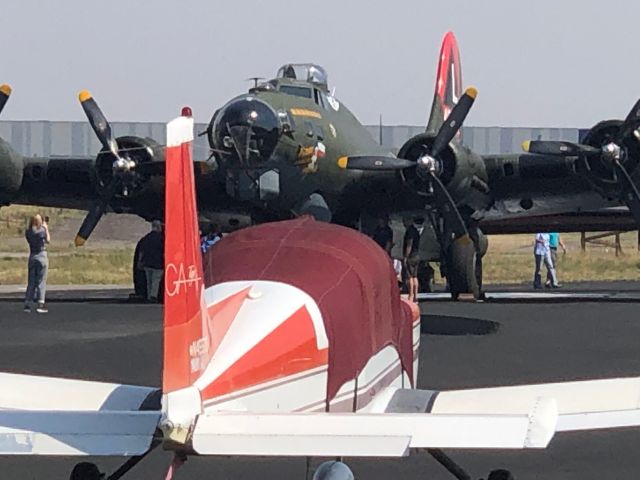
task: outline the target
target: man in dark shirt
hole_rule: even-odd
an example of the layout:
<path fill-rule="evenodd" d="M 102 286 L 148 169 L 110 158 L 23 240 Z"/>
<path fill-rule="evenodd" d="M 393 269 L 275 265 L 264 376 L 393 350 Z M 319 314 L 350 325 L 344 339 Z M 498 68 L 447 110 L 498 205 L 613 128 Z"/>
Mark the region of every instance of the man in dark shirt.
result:
<path fill-rule="evenodd" d="M 372 237 L 374 241 L 390 255 L 391 255 L 391 250 L 393 246 L 393 231 L 388 224 L 389 221 L 387 216 L 382 216 L 378 218 L 378 223 Z"/>
<path fill-rule="evenodd" d="M 406 273 L 408 296 L 408 300 L 417 302 L 418 286 L 419 288 L 417 276 L 419 261 L 420 261 L 419 252 L 420 234 L 417 228 L 414 226 L 411 218 L 405 217 L 403 223 L 406 229 L 404 237 L 403 248 L 403 267 Z"/>
<path fill-rule="evenodd" d="M 162 230 L 162 223 L 155 219 L 152 223 L 152 230 L 144 237 L 139 241 L 139 265 L 145 272 L 147 283 L 147 300 L 157 302 L 158 300 L 159 287 L 164 270 L 164 236 Z"/>

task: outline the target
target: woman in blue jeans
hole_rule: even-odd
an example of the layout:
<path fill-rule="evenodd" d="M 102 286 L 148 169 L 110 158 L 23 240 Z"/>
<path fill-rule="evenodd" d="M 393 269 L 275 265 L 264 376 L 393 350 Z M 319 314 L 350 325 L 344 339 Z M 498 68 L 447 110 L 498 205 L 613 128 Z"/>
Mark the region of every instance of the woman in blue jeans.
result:
<path fill-rule="evenodd" d="M 25 237 L 28 243 L 30 250 L 28 262 L 28 282 L 25 295 L 24 308 L 24 312 L 31 312 L 30 302 L 37 299 L 37 306 L 36 311 L 39 313 L 48 313 L 45 304 L 46 283 L 48 268 L 48 258 L 46 248 L 46 244 L 50 243 L 50 236 L 47 223 L 43 221 L 42 216 L 38 214 L 30 218 L 29 226 L 25 232 Z"/>

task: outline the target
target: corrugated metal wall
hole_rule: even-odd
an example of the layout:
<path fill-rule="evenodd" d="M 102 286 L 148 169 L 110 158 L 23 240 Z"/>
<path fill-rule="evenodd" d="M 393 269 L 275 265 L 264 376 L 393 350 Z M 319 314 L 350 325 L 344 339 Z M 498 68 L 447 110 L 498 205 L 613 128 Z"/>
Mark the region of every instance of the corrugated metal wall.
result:
<path fill-rule="evenodd" d="M 93 156 L 100 150 L 100 145 L 88 122 L 9 121 L 0 121 L 0 137 L 6 140 L 21 154 L 31 156 L 70 155 L 77 156 Z M 479 154 L 521 152 L 521 142 L 530 139 L 540 139 L 578 141 L 578 129 L 534 128 L 467 127 L 463 127 L 463 142 Z M 163 123 L 136 123 L 118 122 L 111 124 L 116 136 L 133 135 L 152 138 L 160 143 L 164 142 L 165 128 Z M 397 149 L 410 137 L 423 131 L 424 126 L 382 126 L 382 141 L 384 145 Z M 208 154 L 208 145 L 205 135 L 196 139 L 194 153 L 195 158 L 205 158 Z M 366 127 L 375 139 L 379 138 L 379 127 L 375 125 Z M 206 124 L 196 124 L 196 135 L 206 129 Z"/>

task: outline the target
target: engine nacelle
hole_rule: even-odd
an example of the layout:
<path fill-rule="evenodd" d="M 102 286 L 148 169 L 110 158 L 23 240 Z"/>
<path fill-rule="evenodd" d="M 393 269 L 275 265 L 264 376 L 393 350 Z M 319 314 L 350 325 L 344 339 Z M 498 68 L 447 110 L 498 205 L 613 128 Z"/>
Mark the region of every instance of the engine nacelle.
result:
<path fill-rule="evenodd" d="M 0 139 L 0 205 L 7 205 L 13 201 L 19 190 L 22 182 L 23 174 L 23 161 L 21 156 L 14 151 L 6 141 Z"/>
<path fill-rule="evenodd" d="M 100 194 L 105 194 L 111 190 L 113 182 L 117 179 L 121 182 L 114 194 L 116 199 L 131 199 L 143 195 L 149 187 L 151 177 L 164 173 L 164 150 L 154 139 L 132 136 L 123 136 L 116 139 L 120 156 L 124 161 L 131 162 L 131 168 L 125 171 L 113 167 L 117 159 L 108 149 L 102 149 L 98 154 L 95 161 L 95 170 L 96 188 Z"/>
<path fill-rule="evenodd" d="M 435 135 L 428 133 L 422 133 L 411 138 L 403 144 L 398 153 L 398 157 L 416 162 L 422 156 L 429 153 L 435 139 Z M 445 186 L 451 181 L 456 172 L 457 161 L 456 154 L 449 144 L 439 156 L 437 160 L 436 173 L 441 181 Z M 425 184 L 416 174 L 415 170 L 410 169 L 402 173 L 406 181 L 414 184 L 418 190 L 425 188 Z"/>
<path fill-rule="evenodd" d="M 445 186 L 457 205 L 467 205 L 473 210 L 484 208 L 490 203 L 487 172 L 481 157 L 458 143 L 452 142 L 437 156 L 435 168 L 435 174 Z M 424 133 L 415 136 L 408 140 L 399 150 L 398 157 L 415 161 L 424 155 L 428 155 L 435 139 L 435 135 Z M 430 189 L 429 181 L 424 179 L 416 169 L 408 169 L 401 173 L 405 181 L 420 194 L 424 195 L 429 193 Z"/>
<path fill-rule="evenodd" d="M 596 188 L 605 196 L 612 198 L 618 196 L 619 183 L 616 179 L 612 162 L 603 151 L 603 155 L 579 160 L 576 165 L 576 169 L 587 176 Z M 605 120 L 592 127 L 583 139 L 581 143 L 597 148 L 601 148 L 610 143 L 616 141 L 623 123 L 623 120 Z M 640 143 L 633 135 L 629 136 L 621 141 L 620 162 L 632 176 L 640 161 Z"/>

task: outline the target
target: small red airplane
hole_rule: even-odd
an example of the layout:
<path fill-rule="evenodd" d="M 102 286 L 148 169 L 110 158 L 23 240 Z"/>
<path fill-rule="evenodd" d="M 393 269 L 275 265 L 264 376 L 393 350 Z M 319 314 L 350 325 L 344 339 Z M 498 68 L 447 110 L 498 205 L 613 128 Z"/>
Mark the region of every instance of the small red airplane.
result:
<path fill-rule="evenodd" d="M 640 377 L 440 392 L 416 389 L 421 321 L 417 307 L 401 298 L 389 258 L 372 240 L 350 229 L 305 218 L 250 227 L 225 237 L 202 258 L 199 243 L 192 159 L 193 121 L 188 110 L 167 125 L 164 349 L 162 389 L 157 388 L 0 373 L 0 455 L 119 455 L 132 457 L 107 479 L 119 479 L 150 451 L 159 445 L 176 452 L 167 479 L 188 455 L 240 455 L 329 457 L 388 457 L 408 455 L 411 449 L 425 448 L 459 479 L 462 471 L 440 448 L 544 449 L 557 431 L 640 426 Z M 338 460 L 321 464 L 313 478 L 322 479 L 354 478 L 347 465 Z M 96 466 L 82 461 L 73 469 L 72 480 L 93 479 L 99 472 Z M 511 478 L 505 470 L 495 470 L 488 479 Z"/>

